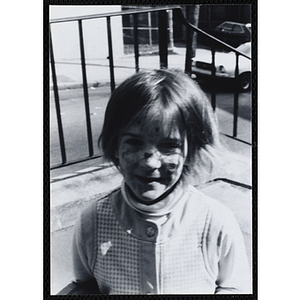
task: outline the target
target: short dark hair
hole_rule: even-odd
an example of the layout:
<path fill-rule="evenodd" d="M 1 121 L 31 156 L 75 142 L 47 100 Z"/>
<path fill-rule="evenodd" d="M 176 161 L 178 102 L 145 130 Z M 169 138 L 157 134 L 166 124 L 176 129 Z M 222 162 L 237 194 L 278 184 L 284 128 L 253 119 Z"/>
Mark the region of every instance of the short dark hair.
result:
<path fill-rule="evenodd" d="M 124 81 L 112 94 L 107 107 L 102 132 L 99 138 L 99 146 L 101 145 L 103 152 L 105 158 L 113 162 L 118 168 L 119 162 L 115 155 L 117 151 L 120 135 L 138 118 L 142 116 L 146 123 L 144 125 L 148 127 L 154 125 L 166 130 L 171 130 L 172 126 L 178 126 L 181 135 L 187 139 L 188 149 L 184 174 L 192 173 L 200 163 L 199 160 L 202 161 L 212 157 L 214 150 L 219 146 L 219 133 L 215 116 L 210 103 L 204 93 L 200 88 L 197 83 L 181 71 L 161 69 L 157 70 L 145 71 L 137 73 Z"/>

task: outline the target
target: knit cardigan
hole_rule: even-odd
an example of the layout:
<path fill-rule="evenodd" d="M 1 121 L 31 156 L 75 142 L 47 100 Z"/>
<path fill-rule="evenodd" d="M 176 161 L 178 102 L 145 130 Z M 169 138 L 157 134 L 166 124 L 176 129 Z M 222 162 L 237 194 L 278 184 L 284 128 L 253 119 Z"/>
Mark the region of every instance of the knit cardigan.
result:
<path fill-rule="evenodd" d="M 82 212 L 81 216 L 75 226 L 75 231 L 73 243 L 73 257 L 75 282 L 83 282 L 95 278 L 102 294 L 246 294 L 251 293 L 251 278 L 242 233 L 231 211 L 226 207 L 217 201 L 208 197 L 189 185 L 180 202 L 162 225 L 146 218 L 134 210 L 124 199 L 121 190 L 116 191 L 106 198 L 96 201 Z"/>

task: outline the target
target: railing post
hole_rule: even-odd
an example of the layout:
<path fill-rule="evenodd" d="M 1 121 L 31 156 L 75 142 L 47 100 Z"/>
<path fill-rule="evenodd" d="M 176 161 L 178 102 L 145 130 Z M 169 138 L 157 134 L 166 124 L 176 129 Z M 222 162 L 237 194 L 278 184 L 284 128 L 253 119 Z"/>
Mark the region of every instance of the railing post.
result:
<path fill-rule="evenodd" d="M 111 21 L 110 17 L 108 17 L 106 18 L 107 22 L 107 31 L 108 45 L 109 57 L 110 75 L 111 91 L 112 93 L 115 89 L 115 82 L 114 71 L 113 54 L 112 43 L 111 26 Z"/>
<path fill-rule="evenodd" d="M 90 157 L 94 155 L 93 148 L 92 133 L 90 117 L 89 101 L 88 90 L 87 82 L 86 69 L 85 57 L 84 46 L 83 35 L 82 24 L 82 20 L 78 20 L 79 32 L 80 47 L 81 59 L 82 75 L 83 81 L 84 101 L 85 105 L 86 121 L 87 131 L 88 143 L 89 155 Z"/>
<path fill-rule="evenodd" d="M 188 25 L 186 28 L 186 56 L 185 69 L 185 73 L 191 76 L 192 72 L 192 68 L 191 66 L 192 62 L 192 58 L 195 57 L 197 45 L 197 36 L 192 29 L 191 25 L 196 27 L 196 29 L 198 25 L 199 13 L 200 6 L 198 5 L 191 5 L 186 7 L 186 13 L 188 20 L 189 20 Z"/>
<path fill-rule="evenodd" d="M 238 111 L 239 93 L 239 55 L 240 54 L 236 53 L 236 59 L 235 78 L 235 84 L 234 103 L 234 112 L 233 137 L 236 137 L 237 135 L 238 117 Z"/>
<path fill-rule="evenodd" d="M 135 62 L 135 66 L 136 72 L 139 72 L 139 51 L 138 34 L 138 23 L 137 14 L 135 14 L 133 15 L 134 31 L 134 44 Z"/>
<path fill-rule="evenodd" d="M 149 30 L 148 28 L 149 40 L 149 45 L 152 50 L 152 23 L 151 12 L 146 13 L 148 14 L 148 24 Z"/>
<path fill-rule="evenodd" d="M 160 63 L 160 67 L 161 69 L 166 68 L 168 68 L 168 16 L 166 11 L 159 11 L 158 13 L 158 17 L 159 37 L 159 49 Z"/>
<path fill-rule="evenodd" d="M 185 73 L 191 76 L 192 70 L 192 66 L 191 68 L 192 62 L 192 37 L 193 33 L 191 28 L 188 25 L 186 28 L 186 52 L 185 69 Z"/>
<path fill-rule="evenodd" d="M 211 49 L 212 57 L 212 61 L 211 72 L 212 76 L 211 89 L 211 102 L 213 110 L 215 111 L 216 107 L 216 79 L 215 72 L 216 74 L 215 59 L 215 49 L 213 46 Z"/>
<path fill-rule="evenodd" d="M 169 47 L 172 51 L 174 47 L 173 28 L 173 10 L 169 10 L 168 15 L 168 21 L 169 25 L 168 23 L 169 31 Z"/>
<path fill-rule="evenodd" d="M 52 75 L 53 84 L 54 96 L 56 111 L 57 120 L 60 146 L 62 162 L 62 164 L 65 164 L 67 160 L 66 155 L 66 151 L 65 147 L 63 129 L 61 115 L 60 107 L 58 90 L 56 73 L 53 48 L 51 33 L 51 29 L 49 27 L 49 34 L 50 54 L 50 59 Z"/>

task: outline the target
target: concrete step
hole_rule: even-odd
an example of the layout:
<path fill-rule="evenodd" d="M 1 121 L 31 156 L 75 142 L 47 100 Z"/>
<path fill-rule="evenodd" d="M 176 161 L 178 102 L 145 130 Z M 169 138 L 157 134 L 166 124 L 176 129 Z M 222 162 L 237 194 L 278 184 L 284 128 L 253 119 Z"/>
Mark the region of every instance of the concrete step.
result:
<path fill-rule="evenodd" d="M 120 186 L 122 179 L 122 177 L 115 167 L 109 167 L 102 169 L 92 169 L 80 170 L 80 172 L 68 174 L 54 178 L 52 183 L 50 185 L 50 192 L 51 228 L 51 232 L 52 232 L 72 226 L 75 222 L 83 208 L 87 206 L 92 200 L 104 197 Z"/>

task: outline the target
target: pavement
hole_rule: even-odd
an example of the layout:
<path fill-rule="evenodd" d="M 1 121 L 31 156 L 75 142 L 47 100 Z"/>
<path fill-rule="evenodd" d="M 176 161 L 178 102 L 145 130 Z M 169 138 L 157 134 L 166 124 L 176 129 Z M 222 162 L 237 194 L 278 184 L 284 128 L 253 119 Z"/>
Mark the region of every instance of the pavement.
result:
<path fill-rule="evenodd" d="M 80 63 L 80 59 L 74 59 L 70 61 L 56 61 L 56 71 L 58 88 L 63 89 L 78 88 L 82 86 L 82 72 Z M 110 81 L 109 62 L 107 56 L 102 58 L 94 59 L 86 59 L 86 70 L 88 85 L 90 87 L 97 87 L 103 85 L 109 85 Z M 118 56 L 113 58 L 114 64 L 114 72 L 116 84 L 120 83 L 128 77 L 135 73 L 135 59 L 133 54 L 122 55 L 124 56 Z M 139 66 L 140 70 L 147 69 L 160 69 L 160 63 L 157 49 L 153 48 L 139 55 Z M 174 47 L 168 50 L 168 68 L 183 69 L 185 64 L 185 48 L 181 47 Z M 50 87 L 52 84 L 51 80 Z"/>
<path fill-rule="evenodd" d="M 51 231 L 50 239 L 51 249 L 50 275 L 51 281 L 51 294 L 54 295 L 72 280 L 71 246 L 74 224 L 82 209 L 94 200 L 105 196 L 120 186 L 122 178 L 115 168 L 99 159 L 69 167 L 62 168 L 59 172 L 55 170 L 51 171 L 50 197 L 51 217 L 50 215 Z M 213 197 L 228 206 L 233 212 L 239 223 L 244 236 L 249 261 L 251 265 L 252 257 L 252 171 L 251 121 L 239 117 L 238 139 L 234 139 L 224 134 L 220 134 L 225 147 L 222 156 L 222 161 L 211 174 L 206 185 L 200 189 L 206 194 Z M 80 83 L 72 67 L 68 68 L 64 66 L 58 73 L 59 88 L 76 88 Z M 220 132 L 227 133 L 232 130 L 232 114 L 217 108 L 216 111 L 219 121 Z M 169 56 L 169 67 L 183 68 L 185 49 L 175 49 L 174 53 Z M 145 68 L 158 68 L 160 64 L 156 55 L 140 56 L 140 67 Z M 108 84 L 107 78 L 104 72 L 90 73 L 89 82 L 93 84 Z M 116 72 L 116 82 L 121 81 L 132 74 L 135 70 L 123 67 L 120 72 Z M 115 64 L 121 66 L 127 66 L 132 63 L 133 57 L 120 57 L 115 60 Z"/>

